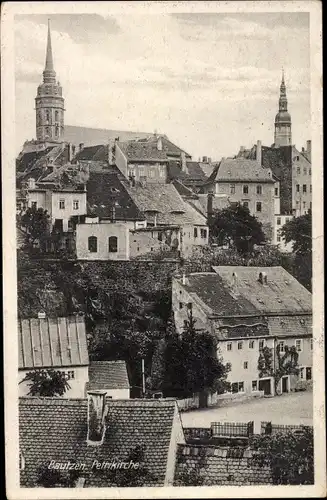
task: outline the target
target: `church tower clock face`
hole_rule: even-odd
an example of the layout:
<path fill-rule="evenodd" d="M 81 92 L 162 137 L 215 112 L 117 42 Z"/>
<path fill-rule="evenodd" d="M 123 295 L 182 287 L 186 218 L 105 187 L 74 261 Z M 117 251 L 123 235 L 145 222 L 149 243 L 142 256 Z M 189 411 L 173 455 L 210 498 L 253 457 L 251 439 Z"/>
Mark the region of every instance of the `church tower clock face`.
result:
<path fill-rule="evenodd" d="M 64 131 L 64 99 L 62 96 L 62 88 L 56 78 L 56 73 L 54 69 L 51 38 L 50 21 L 48 22 L 48 30 L 45 67 L 43 73 L 43 82 L 38 86 L 37 95 L 35 99 L 36 119 L 36 136 L 38 141 L 58 141 L 62 140 Z"/>

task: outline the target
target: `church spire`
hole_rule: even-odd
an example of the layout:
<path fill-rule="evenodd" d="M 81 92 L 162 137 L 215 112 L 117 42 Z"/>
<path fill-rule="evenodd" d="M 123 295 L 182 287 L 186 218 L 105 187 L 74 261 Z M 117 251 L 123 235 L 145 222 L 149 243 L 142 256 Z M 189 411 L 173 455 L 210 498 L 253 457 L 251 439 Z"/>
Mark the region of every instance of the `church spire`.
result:
<path fill-rule="evenodd" d="M 282 77 L 280 86 L 279 107 L 279 111 L 276 116 L 275 121 L 275 132 L 274 141 L 276 146 L 282 146 L 291 145 L 292 136 L 291 135 L 291 117 L 288 111 L 288 104 L 286 92 L 286 86 L 285 82 L 284 69 L 282 69 Z"/>
<path fill-rule="evenodd" d="M 54 70 L 53 63 L 53 62 L 51 39 L 50 20 L 49 18 L 48 23 L 48 27 L 47 46 L 46 55 L 45 70 L 52 71 Z"/>
<path fill-rule="evenodd" d="M 56 80 L 56 74 L 54 70 L 52 51 L 51 36 L 50 24 L 50 20 L 48 20 L 48 29 L 47 42 L 46 55 L 45 68 L 43 72 L 43 79 L 44 83 L 54 83 Z"/>

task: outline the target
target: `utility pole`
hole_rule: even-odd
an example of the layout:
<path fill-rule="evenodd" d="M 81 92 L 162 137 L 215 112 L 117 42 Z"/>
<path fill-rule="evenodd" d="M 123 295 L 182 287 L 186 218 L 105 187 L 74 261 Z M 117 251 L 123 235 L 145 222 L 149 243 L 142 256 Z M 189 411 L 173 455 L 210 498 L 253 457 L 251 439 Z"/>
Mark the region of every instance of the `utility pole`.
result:
<path fill-rule="evenodd" d="M 144 359 L 143 357 L 141 361 L 142 365 L 142 396 L 144 399 L 145 395 L 145 372 L 144 363 Z"/>

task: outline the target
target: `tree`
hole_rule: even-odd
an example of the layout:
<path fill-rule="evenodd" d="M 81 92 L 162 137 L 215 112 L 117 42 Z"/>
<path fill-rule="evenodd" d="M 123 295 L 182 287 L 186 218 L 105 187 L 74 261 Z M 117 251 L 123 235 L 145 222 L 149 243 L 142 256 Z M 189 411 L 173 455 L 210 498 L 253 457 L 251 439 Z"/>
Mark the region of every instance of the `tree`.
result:
<path fill-rule="evenodd" d="M 299 255 L 311 255 L 312 251 L 312 216 L 310 211 L 309 213 L 298 217 L 296 217 L 290 220 L 281 228 L 280 233 L 283 238 L 284 238 L 286 243 L 293 242 L 293 252 Z"/>
<path fill-rule="evenodd" d="M 21 218 L 21 224 L 26 228 L 27 232 L 27 244 L 32 247 L 37 239 L 40 241 L 48 235 L 49 231 L 49 222 L 50 218 L 47 211 L 42 208 L 29 207 L 26 211 Z"/>
<path fill-rule="evenodd" d="M 266 346 L 260 351 L 258 362 L 259 379 L 266 376 L 274 378 L 274 382 L 275 394 L 278 394 L 277 390 L 279 382 L 283 376 L 293 374 L 297 376 L 299 372 L 298 363 L 298 353 L 293 345 L 290 347 L 286 345 L 284 348 L 284 352 L 282 353 L 280 348 L 280 344 L 278 344 L 275 349 L 275 357 L 274 354 L 274 350 Z"/>
<path fill-rule="evenodd" d="M 277 485 L 291 485 L 314 484 L 314 452 L 313 431 L 313 427 L 304 427 L 299 431 L 291 431 L 269 435 L 254 435 L 251 439 L 250 446 L 254 451 L 253 462 L 261 467 L 268 466 L 271 468 L 273 483 Z"/>
<path fill-rule="evenodd" d="M 256 217 L 251 215 L 248 208 L 243 206 L 239 203 L 238 203 L 229 207 L 215 211 L 210 222 L 210 236 L 220 245 L 225 245 L 234 246 L 240 255 L 246 255 L 252 252 L 255 244 L 259 245 L 265 241 L 265 236 L 261 224 Z"/>
<path fill-rule="evenodd" d="M 196 321 L 190 311 L 181 336 L 175 332 L 171 332 L 170 335 L 166 335 L 166 347 L 164 355 L 164 364 L 165 368 L 162 388 L 165 396 L 186 397 L 191 396 L 195 393 L 199 393 L 205 396 L 208 391 L 215 392 L 217 389 L 222 390 L 221 385 L 225 383 L 229 367 L 224 365 L 221 359 L 217 358 L 217 348 L 216 343 L 210 333 L 205 331 L 196 329 L 195 325 Z"/>
<path fill-rule="evenodd" d="M 49 369 L 45 370 L 44 369 L 40 370 L 35 370 L 31 372 L 27 373 L 25 377 L 20 383 L 27 382 L 30 387 L 28 395 L 34 396 L 47 397 L 62 396 L 66 391 L 70 389 L 70 385 L 67 381 L 65 373 L 58 370 Z"/>

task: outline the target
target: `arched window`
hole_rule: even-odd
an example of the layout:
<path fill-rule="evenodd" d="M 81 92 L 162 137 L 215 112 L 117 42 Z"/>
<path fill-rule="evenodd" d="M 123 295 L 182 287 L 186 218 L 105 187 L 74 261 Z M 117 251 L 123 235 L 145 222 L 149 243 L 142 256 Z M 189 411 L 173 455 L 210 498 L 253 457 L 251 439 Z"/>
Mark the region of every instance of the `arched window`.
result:
<path fill-rule="evenodd" d="M 97 253 L 97 237 L 93 236 L 90 236 L 88 239 L 88 248 L 89 252 Z"/>
<path fill-rule="evenodd" d="M 46 110 L 46 121 L 49 122 L 50 120 L 50 111 L 48 110 Z"/>
<path fill-rule="evenodd" d="M 57 122 L 59 119 L 59 113 L 56 109 L 55 114 L 55 121 Z"/>
<path fill-rule="evenodd" d="M 110 253 L 114 253 L 118 251 L 118 238 L 115 236 L 110 236 L 109 239 L 109 251 Z"/>
<path fill-rule="evenodd" d="M 60 125 L 56 124 L 55 129 L 55 134 L 57 138 L 59 135 L 59 126 Z"/>

